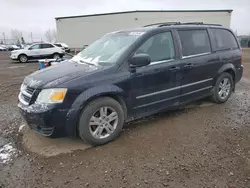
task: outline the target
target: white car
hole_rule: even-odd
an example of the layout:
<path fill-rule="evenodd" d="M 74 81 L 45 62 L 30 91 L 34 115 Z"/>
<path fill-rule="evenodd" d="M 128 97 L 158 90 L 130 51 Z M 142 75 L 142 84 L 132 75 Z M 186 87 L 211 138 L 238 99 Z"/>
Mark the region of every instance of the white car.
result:
<path fill-rule="evenodd" d="M 7 48 L 5 46 L 1 46 L 0 44 L 0 51 L 7 51 Z"/>
<path fill-rule="evenodd" d="M 12 51 L 11 54 L 10 58 L 13 60 L 18 60 L 22 63 L 24 63 L 31 59 L 36 59 L 51 58 L 56 59 L 60 58 L 64 56 L 64 50 L 61 48 L 49 43 L 35 43 L 37 44 L 33 44 L 23 49 L 17 50 Z"/>
<path fill-rule="evenodd" d="M 70 51 L 70 49 L 68 45 L 64 43 L 58 43 L 60 42 L 53 44 L 55 45 L 62 48 L 64 51 L 69 53 Z"/>

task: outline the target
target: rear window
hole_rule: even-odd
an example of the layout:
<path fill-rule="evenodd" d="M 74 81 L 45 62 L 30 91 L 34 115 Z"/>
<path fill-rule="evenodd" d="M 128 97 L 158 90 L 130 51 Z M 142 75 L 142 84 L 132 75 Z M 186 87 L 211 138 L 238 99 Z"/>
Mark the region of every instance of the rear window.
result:
<path fill-rule="evenodd" d="M 210 42 L 207 30 L 200 29 L 202 30 L 182 30 L 178 31 L 178 33 L 180 37 L 182 48 L 182 53 L 183 57 L 189 56 L 202 54 L 211 52 L 211 49 Z"/>
<path fill-rule="evenodd" d="M 223 29 L 212 29 L 214 35 L 216 40 L 216 46 L 217 50 L 222 50 L 238 48 L 238 45 L 236 40 L 234 36 L 230 31 Z"/>

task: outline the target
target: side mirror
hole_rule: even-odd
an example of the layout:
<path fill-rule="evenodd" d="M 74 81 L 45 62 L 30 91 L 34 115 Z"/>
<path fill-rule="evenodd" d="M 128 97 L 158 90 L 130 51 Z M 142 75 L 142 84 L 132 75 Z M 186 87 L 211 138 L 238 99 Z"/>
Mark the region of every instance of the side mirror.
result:
<path fill-rule="evenodd" d="M 136 54 L 132 57 L 129 60 L 130 68 L 134 69 L 134 68 L 138 67 L 142 67 L 150 64 L 151 63 L 151 59 L 149 55 L 147 54 L 143 54 L 143 53 L 141 54 Z"/>

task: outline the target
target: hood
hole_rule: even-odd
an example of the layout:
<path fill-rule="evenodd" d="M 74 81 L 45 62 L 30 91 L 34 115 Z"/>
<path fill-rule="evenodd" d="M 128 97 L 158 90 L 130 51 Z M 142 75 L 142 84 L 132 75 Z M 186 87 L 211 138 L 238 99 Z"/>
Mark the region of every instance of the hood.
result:
<path fill-rule="evenodd" d="M 52 65 L 52 66 L 35 72 L 29 75 L 25 78 L 24 83 L 25 84 L 33 88 L 50 88 L 55 87 L 65 82 L 67 82 L 73 79 L 86 76 L 96 72 L 104 67 L 100 66 L 97 66 L 85 64 L 80 64 L 74 61 L 70 60 L 66 61 L 64 61 L 56 65 Z"/>
<path fill-rule="evenodd" d="M 12 50 L 11 53 L 18 53 L 16 52 L 23 53 L 24 51 L 24 49 L 15 49 L 17 50 Z"/>

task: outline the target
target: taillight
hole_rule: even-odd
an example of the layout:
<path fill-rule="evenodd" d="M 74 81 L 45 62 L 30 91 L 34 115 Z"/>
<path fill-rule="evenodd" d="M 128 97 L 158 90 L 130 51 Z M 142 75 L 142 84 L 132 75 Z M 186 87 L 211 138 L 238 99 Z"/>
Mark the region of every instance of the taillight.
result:
<path fill-rule="evenodd" d="M 241 48 L 241 54 L 240 61 L 241 65 L 243 63 L 243 59 L 242 55 L 243 53 Z"/>

